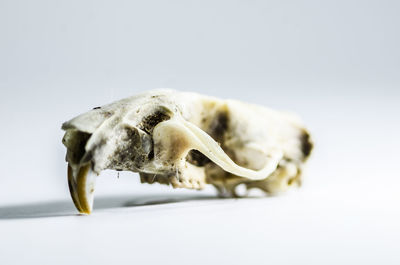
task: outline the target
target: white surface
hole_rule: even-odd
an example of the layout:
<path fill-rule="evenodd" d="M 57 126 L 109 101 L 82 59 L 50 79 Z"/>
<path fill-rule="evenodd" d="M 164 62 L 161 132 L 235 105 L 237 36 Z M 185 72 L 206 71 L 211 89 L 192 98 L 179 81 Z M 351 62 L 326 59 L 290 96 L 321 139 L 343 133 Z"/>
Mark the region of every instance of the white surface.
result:
<path fill-rule="evenodd" d="M 153 264 L 400 264 L 399 155 L 400 49 L 398 1 L 229 1 L 204 1 L 193 3 L 174 1 L 148 1 L 138 4 L 127 1 L 4 1 L 0 2 L 0 111 L 2 119 L 0 134 L 0 264 Z M 157 87 L 168 87 L 241 100 L 299 112 L 315 137 L 316 147 L 307 167 L 304 186 L 278 197 L 234 200 L 215 199 L 212 187 L 202 192 L 177 190 L 155 185 L 141 185 L 133 173 L 106 172 L 98 179 L 94 213 L 90 216 L 78 216 L 69 197 L 66 179 L 65 150 L 61 143 L 61 123 L 78 114 L 111 101 Z"/>
<path fill-rule="evenodd" d="M 198 200 L 149 206 L 114 208 L 97 210 L 90 217 L 74 216 L 12 220 L 1 223 L 2 236 L 7 236 L 2 245 L 2 259 L 6 264 L 39 262 L 49 264 L 107 264 L 116 262 L 120 264 L 246 264 L 339 264 L 398 264 L 398 239 L 400 235 L 398 225 L 398 215 L 388 203 L 394 197 L 381 195 L 377 198 L 370 197 L 366 190 L 357 193 L 359 197 L 355 197 L 352 190 L 337 189 L 333 192 L 332 187 L 315 190 L 305 189 L 297 193 L 278 198 L 234 200 Z M 355 183 L 350 183 L 350 187 L 356 187 Z"/>

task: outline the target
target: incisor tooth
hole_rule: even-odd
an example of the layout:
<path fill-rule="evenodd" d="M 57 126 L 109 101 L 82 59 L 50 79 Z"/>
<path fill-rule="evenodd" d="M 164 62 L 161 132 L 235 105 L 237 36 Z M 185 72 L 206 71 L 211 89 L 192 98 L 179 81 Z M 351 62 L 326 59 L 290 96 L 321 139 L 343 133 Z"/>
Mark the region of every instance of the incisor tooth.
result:
<path fill-rule="evenodd" d="M 91 213 L 93 205 L 93 201 L 94 197 L 93 195 L 95 186 L 95 178 L 94 174 L 91 170 L 90 162 L 86 164 L 78 167 L 74 169 L 68 164 L 68 182 L 71 195 L 73 201 L 76 207 L 80 213 L 89 214 Z"/>

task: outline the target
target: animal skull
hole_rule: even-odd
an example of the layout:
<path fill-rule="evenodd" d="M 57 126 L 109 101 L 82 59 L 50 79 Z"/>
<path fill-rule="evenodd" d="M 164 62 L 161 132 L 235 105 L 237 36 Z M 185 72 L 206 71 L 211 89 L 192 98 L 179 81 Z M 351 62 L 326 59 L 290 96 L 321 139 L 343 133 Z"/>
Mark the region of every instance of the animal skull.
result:
<path fill-rule="evenodd" d="M 297 117 L 291 114 L 276 111 L 259 106 L 244 103 L 234 100 L 224 100 L 192 93 L 169 90 L 155 90 L 99 107 L 76 117 L 61 126 L 66 132 L 62 141 L 67 148 L 68 176 L 69 187 L 74 204 L 81 213 L 90 213 L 92 209 L 95 178 L 103 169 L 109 169 L 139 172 L 142 183 L 155 183 L 170 184 L 175 188 L 201 189 L 207 184 L 213 184 L 221 195 L 238 196 L 234 189 L 240 184 L 245 184 L 247 189 L 256 188 L 272 194 L 286 190 L 289 185 L 300 184 L 300 175 L 302 166 L 312 149 L 312 145 L 309 135 Z"/>

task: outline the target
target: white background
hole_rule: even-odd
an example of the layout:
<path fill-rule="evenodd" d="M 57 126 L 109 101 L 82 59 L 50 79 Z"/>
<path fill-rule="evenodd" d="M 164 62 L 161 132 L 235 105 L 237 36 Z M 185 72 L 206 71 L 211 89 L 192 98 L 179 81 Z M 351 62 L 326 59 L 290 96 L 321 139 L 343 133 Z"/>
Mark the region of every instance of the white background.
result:
<path fill-rule="evenodd" d="M 400 175 L 399 170 L 400 124 L 400 5 L 398 1 L 96 1 L 22 1 L 0 0 L 0 228 L 0 264 L 341 264 L 400 264 Z M 140 184 L 136 173 L 105 172 L 98 179 L 94 213 L 90 216 L 77 216 L 70 198 L 66 181 L 65 149 L 61 143 L 63 122 L 94 107 L 147 90 L 166 87 L 246 101 L 299 113 L 314 136 L 315 148 L 304 175 L 304 186 L 277 197 L 220 200 L 211 186 L 202 192 L 175 190 L 165 186 Z"/>

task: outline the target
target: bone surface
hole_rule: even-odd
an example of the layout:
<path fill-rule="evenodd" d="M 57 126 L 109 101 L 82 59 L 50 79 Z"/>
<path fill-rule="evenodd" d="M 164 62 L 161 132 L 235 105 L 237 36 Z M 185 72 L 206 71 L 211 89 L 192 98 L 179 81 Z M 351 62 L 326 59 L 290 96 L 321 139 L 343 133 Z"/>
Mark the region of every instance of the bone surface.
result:
<path fill-rule="evenodd" d="M 95 179 L 103 169 L 138 172 L 142 183 L 158 183 L 171 185 L 175 188 L 201 189 L 207 184 L 213 184 L 221 196 L 238 196 L 237 185 L 244 184 L 247 189 L 257 188 L 269 194 L 274 194 L 285 191 L 290 186 L 299 186 L 301 182 L 301 174 L 302 168 L 312 149 L 310 135 L 296 115 L 234 100 L 225 100 L 193 93 L 170 90 L 154 90 L 142 94 L 124 99 L 101 107 L 97 107 L 64 123 L 61 128 L 66 131 L 62 142 L 67 148 L 66 160 L 68 164 L 68 183 L 74 204 L 81 213 L 89 214 L 92 210 Z"/>

